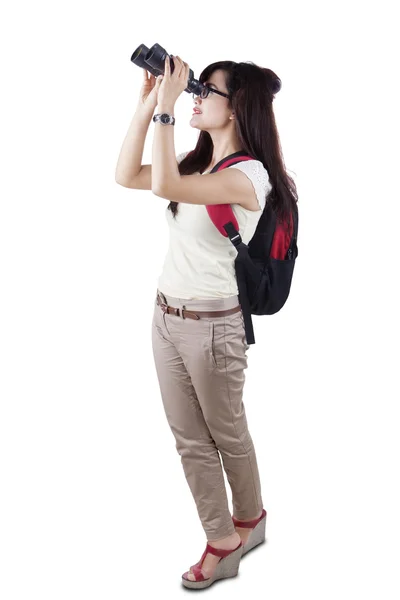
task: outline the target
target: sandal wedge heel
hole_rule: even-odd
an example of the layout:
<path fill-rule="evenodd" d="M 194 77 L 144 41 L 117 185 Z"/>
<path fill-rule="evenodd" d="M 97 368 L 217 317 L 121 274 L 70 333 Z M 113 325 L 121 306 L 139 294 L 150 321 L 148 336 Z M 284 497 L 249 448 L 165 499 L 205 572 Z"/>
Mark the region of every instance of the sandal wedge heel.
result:
<path fill-rule="evenodd" d="M 232 517 L 233 522 L 236 527 L 248 528 L 252 528 L 252 531 L 250 533 L 246 542 L 243 546 L 242 552 L 242 556 L 243 556 L 252 549 L 265 541 L 266 519 L 267 513 L 264 508 L 260 517 L 256 519 L 249 521 L 242 521 Z"/>

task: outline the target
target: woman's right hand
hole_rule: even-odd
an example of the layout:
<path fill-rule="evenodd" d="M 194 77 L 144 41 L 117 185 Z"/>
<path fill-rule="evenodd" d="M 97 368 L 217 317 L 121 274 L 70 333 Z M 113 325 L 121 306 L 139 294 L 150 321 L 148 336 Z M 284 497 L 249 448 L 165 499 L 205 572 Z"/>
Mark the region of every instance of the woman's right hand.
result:
<path fill-rule="evenodd" d="M 143 67 L 143 84 L 140 92 L 138 106 L 147 110 L 152 111 L 156 108 L 158 101 L 158 90 L 162 81 L 162 76 L 156 77 L 145 69 Z"/>

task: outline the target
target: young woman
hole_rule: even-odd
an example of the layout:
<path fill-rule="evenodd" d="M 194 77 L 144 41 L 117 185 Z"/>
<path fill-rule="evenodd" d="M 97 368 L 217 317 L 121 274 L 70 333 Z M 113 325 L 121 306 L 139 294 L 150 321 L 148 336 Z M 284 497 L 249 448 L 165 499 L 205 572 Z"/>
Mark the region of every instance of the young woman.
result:
<path fill-rule="evenodd" d="M 153 353 L 164 409 L 207 540 L 207 545 L 199 562 L 182 575 L 182 583 L 187 587 L 207 587 L 217 579 L 237 575 L 241 555 L 265 540 L 266 512 L 262 502 L 260 479 L 254 446 L 248 427 L 242 398 L 248 349 L 234 268 L 236 252 L 229 239 L 219 232 L 208 216 L 205 205 L 229 203 L 238 221 L 240 234 L 245 244 L 250 242 L 267 201 L 271 202 L 277 214 L 287 222 L 297 200 L 295 184 L 285 171 L 272 105 L 274 94 L 280 87 L 280 79 L 270 70 L 259 67 L 253 63 L 217 62 L 210 65 L 201 73 L 199 81 L 207 86 L 201 96 L 193 95 L 195 108 L 189 125 L 200 130 L 196 147 L 190 152 L 175 154 L 173 125 L 155 121 L 152 160 L 152 165 L 141 165 L 145 137 L 156 106 L 159 114 L 166 113 L 173 117 L 175 101 L 188 85 L 189 65 L 176 56 L 172 74 L 170 60 L 166 59 L 164 76 L 156 79 L 144 69 L 144 81 L 137 109 L 121 149 L 116 171 L 116 182 L 132 189 L 151 189 L 154 194 L 170 201 L 166 209 L 170 240 L 156 295 L 152 328 Z M 254 158 L 210 174 L 210 170 L 223 158 L 243 150 Z M 220 457 L 232 492 L 233 515 L 230 514 Z"/>

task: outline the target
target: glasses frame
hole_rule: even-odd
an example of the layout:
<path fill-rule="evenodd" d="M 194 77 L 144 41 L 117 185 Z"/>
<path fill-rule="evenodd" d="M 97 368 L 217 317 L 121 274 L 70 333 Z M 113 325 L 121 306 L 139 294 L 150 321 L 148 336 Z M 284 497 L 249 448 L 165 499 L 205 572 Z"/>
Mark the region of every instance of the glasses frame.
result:
<path fill-rule="evenodd" d="M 207 86 L 205 86 L 205 90 L 206 89 L 208 93 L 207 94 L 204 98 L 200 95 L 202 94 L 195 94 L 193 91 L 192 95 L 193 99 L 197 99 L 195 98 L 199 97 L 202 99 L 208 98 L 207 97 L 211 94 L 209 93 L 214 93 L 224 97 L 229 98 L 229 94 L 224 93 Z"/>

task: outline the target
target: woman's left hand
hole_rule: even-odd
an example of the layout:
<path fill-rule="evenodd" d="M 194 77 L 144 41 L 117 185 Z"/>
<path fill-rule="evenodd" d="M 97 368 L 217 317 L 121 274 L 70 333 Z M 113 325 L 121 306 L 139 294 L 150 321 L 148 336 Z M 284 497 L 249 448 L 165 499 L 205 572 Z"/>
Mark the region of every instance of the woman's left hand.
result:
<path fill-rule="evenodd" d="M 171 75 L 171 71 L 169 55 L 167 54 L 165 62 L 165 69 L 161 84 L 158 90 L 158 94 L 157 98 L 158 102 L 158 106 L 173 106 L 181 93 L 188 87 L 189 70 L 189 65 L 183 61 L 177 56 L 173 56 L 174 70 Z"/>

